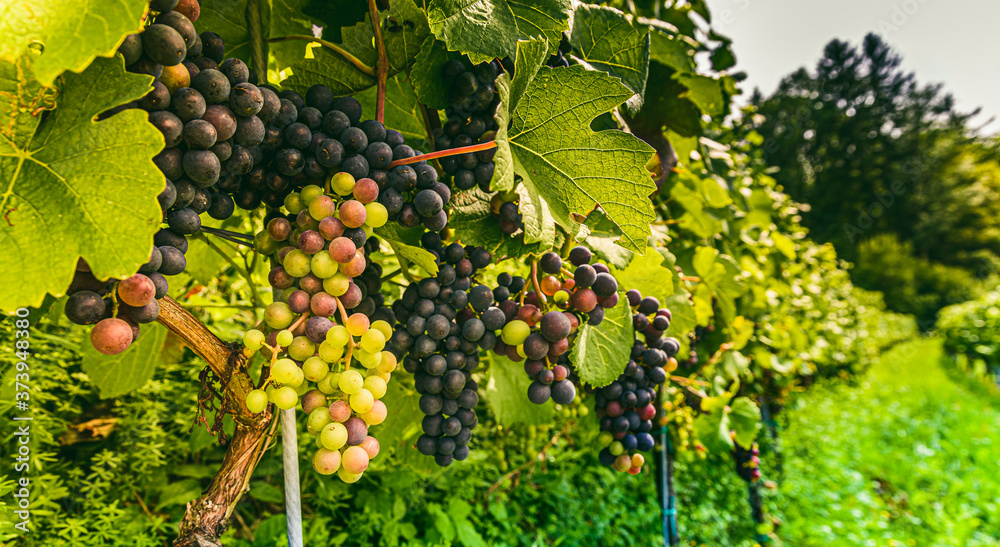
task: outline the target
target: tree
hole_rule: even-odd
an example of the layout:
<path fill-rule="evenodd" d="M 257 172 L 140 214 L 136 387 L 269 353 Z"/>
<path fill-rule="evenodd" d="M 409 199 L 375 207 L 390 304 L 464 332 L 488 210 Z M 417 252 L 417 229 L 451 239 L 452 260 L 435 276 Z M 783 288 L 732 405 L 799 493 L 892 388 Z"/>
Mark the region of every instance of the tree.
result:
<path fill-rule="evenodd" d="M 976 113 L 956 113 L 952 96 L 942 92 L 942 85 L 919 85 L 914 74 L 902 71 L 902 59 L 878 35 L 868 34 L 859 48 L 837 39 L 830 42 L 812 74 L 803 68 L 783 79 L 777 91 L 767 99 L 756 93 L 751 102 L 760 116 L 758 129 L 765 138 L 763 146 L 766 162 L 780 169 L 774 178 L 795 199 L 810 205 L 802 220 L 816 240 L 832 242 L 844 258 L 856 259 L 858 242 L 875 233 L 890 232 L 914 244 L 914 251 L 921 257 L 945 261 L 956 260 L 945 244 L 944 235 L 929 220 L 940 203 L 954 199 L 958 190 L 970 183 L 965 177 L 956 177 L 953 169 L 973 139 L 969 134 L 968 122 Z"/>

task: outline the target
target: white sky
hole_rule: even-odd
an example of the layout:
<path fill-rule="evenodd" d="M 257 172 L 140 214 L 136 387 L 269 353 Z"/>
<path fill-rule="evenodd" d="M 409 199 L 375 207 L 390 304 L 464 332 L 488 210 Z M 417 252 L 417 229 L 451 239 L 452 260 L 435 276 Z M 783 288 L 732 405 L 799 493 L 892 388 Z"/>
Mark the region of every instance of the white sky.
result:
<path fill-rule="evenodd" d="M 902 56 L 904 70 L 915 73 L 919 84 L 945 82 L 944 90 L 955 96 L 960 111 L 982 107 L 982 113 L 972 122 L 975 127 L 995 116 L 999 119 L 987 127 L 987 132 L 996 132 L 1000 126 L 1000 2 L 993 0 L 708 0 L 716 31 L 732 39 L 738 65 L 732 69 L 745 71 L 749 77 L 743 84 L 745 97 L 757 86 L 766 95 L 774 91 L 782 77 L 803 66 L 812 71 L 826 43 L 835 37 L 857 45 L 868 32 L 878 32 Z"/>

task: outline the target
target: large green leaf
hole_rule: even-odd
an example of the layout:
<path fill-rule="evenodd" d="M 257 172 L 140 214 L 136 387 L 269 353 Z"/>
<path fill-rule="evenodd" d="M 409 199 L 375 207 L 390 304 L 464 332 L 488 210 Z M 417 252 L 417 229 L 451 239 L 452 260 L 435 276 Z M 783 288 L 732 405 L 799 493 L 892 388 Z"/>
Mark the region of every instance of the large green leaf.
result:
<path fill-rule="evenodd" d="M 437 275 L 438 271 L 438 267 L 434 256 L 428 251 L 422 248 L 406 244 L 383 236 L 384 242 L 388 244 L 396 255 L 401 258 L 420 267 L 431 276 Z"/>
<path fill-rule="evenodd" d="M 548 206 L 554 219 L 571 233 L 579 222 L 599 205 L 610 220 L 622 230 L 624 236 L 617 243 L 638 254 L 644 251 L 650 223 L 655 218 L 648 195 L 656 188 L 645 166 L 653 155 L 653 149 L 632 135 L 617 130 L 591 131 L 589 125 L 593 119 L 626 101 L 632 94 L 620 81 L 605 74 L 576 66 L 562 69 L 542 68 L 528 84 L 523 95 L 511 114 L 511 125 L 507 137 L 516 173 L 522 177 L 522 184 Z M 540 210 L 533 219 L 525 217 L 525 225 L 543 225 Z M 541 233 L 529 233 L 527 241 L 540 240 Z M 500 144 L 502 136 L 498 133 L 497 138 Z"/>
<path fill-rule="evenodd" d="M 505 72 L 499 75 L 494 85 L 501 101 L 494 116 L 498 126 L 495 137 L 497 148 L 494 158 L 495 168 L 490 190 L 505 192 L 512 190 L 515 185 L 515 167 L 508 139 L 508 127 L 512 112 L 519 102 L 521 98 L 547 57 L 547 44 L 540 40 L 519 41 L 517 45 L 518 53 L 515 63 L 514 77 Z M 538 222 L 531 225 L 537 227 Z"/>
<path fill-rule="evenodd" d="M 101 398 L 113 398 L 127 393 L 144 385 L 152 376 L 158 362 L 169 330 L 158 323 L 152 323 L 147 325 L 142 325 L 139 336 L 124 352 L 116 355 L 106 355 L 99 353 L 87 339 L 81 343 L 82 369 L 99 389 Z"/>
<path fill-rule="evenodd" d="M 545 424 L 553 418 L 554 406 L 551 401 L 541 405 L 534 405 L 527 400 L 527 390 L 531 380 L 524 371 L 522 365 L 511 361 L 505 357 L 497 356 L 491 352 L 487 355 L 490 363 L 485 389 L 486 399 L 493 411 L 500 425 L 507 426 L 519 423 L 532 424 Z"/>
<path fill-rule="evenodd" d="M 314 59 L 301 59 L 289 65 L 293 74 L 281 84 L 303 92 L 315 84 L 324 84 L 331 88 L 335 95 L 350 95 L 364 90 L 377 84 L 375 77 L 361 71 L 339 54 L 325 47 L 316 47 L 311 50 Z M 378 13 L 391 76 L 403 71 L 412 64 L 429 33 L 426 15 L 412 0 L 394 0 L 389 10 Z M 376 68 L 378 56 L 374 43 L 374 32 L 369 16 L 364 22 L 342 29 L 342 47 L 370 67 Z"/>
<path fill-rule="evenodd" d="M 650 53 L 650 38 L 648 32 L 639 33 L 624 13 L 614 8 L 579 4 L 574 11 L 573 26 L 570 38 L 571 43 L 584 62 L 597 70 L 601 70 L 621 79 L 624 84 L 637 95 L 628 100 L 628 107 L 633 111 L 641 107 L 646 86 Z"/>
<path fill-rule="evenodd" d="M 467 53 L 474 63 L 486 62 L 494 58 L 515 57 L 517 52 L 517 41 L 541 37 L 554 46 L 560 41 L 562 32 L 567 31 L 571 0 L 430 0 L 428 7 L 428 17 L 431 31 L 440 39 L 447 43 L 448 49 Z"/>
<path fill-rule="evenodd" d="M 760 426 L 761 415 L 758 407 L 752 400 L 746 397 L 739 397 L 732 402 L 730 406 L 731 411 L 729 417 L 729 422 L 731 429 L 735 432 L 736 442 L 745 449 L 749 450 L 752 444 L 755 439 Z"/>
<path fill-rule="evenodd" d="M 644 256 L 634 256 L 624 269 L 616 266 L 614 274 L 619 283 L 619 286 L 625 289 L 636 289 L 645 297 L 653 297 L 658 299 L 661 303 L 666 301 L 674 292 L 674 279 L 677 274 L 673 268 L 664 267 L 664 257 L 656 252 L 646 252 Z"/>
<path fill-rule="evenodd" d="M 573 344 L 570 359 L 581 381 L 594 387 L 606 386 L 618 378 L 628 363 L 634 338 L 631 309 L 625 296 L 621 293 L 618 305 L 611 309 L 606 310 L 605 318 L 598 326 L 582 325 Z"/>
<path fill-rule="evenodd" d="M 0 0 L 0 62 L 12 63 L 28 51 L 33 67 L 34 77 L 44 86 L 52 85 L 58 75 L 67 70 L 80 73 L 96 58 L 111 56 L 126 35 L 137 32 L 142 28 L 141 20 L 146 10 L 147 1 L 141 0 L 124 0 L 106 3 L 100 2 L 82 4 L 65 0 L 26 1 L 22 0 Z"/>
<path fill-rule="evenodd" d="M 689 99 L 705 113 L 711 116 L 719 116 L 725 113 L 726 106 L 719 81 L 706 76 L 691 74 L 678 74 L 675 78 L 689 90 L 683 96 Z"/>
<path fill-rule="evenodd" d="M 697 438 L 709 451 L 718 454 L 730 452 L 734 447 L 734 443 L 730 434 L 729 412 L 723 407 L 701 415 L 694 420 L 692 428 Z"/>
<path fill-rule="evenodd" d="M 541 243 L 524 244 L 523 232 L 516 232 L 512 235 L 506 235 L 500 229 L 498 219 L 492 215 L 490 207 L 490 195 L 476 189 L 454 194 L 449 204 L 449 225 L 460 240 L 465 244 L 482 246 L 491 252 L 497 261 L 511 257 L 522 257 L 528 254 L 536 254 L 550 247 Z"/>
<path fill-rule="evenodd" d="M 19 118 L 13 141 L 6 132 L 0 136 L 0 178 L 5 191 L 0 198 L 0 254 L 0 309 L 40 305 L 46 293 L 61 295 L 71 282 L 79 256 L 85 258 L 99 279 L 132 275 L 149 257 L 153 238 L 162 217 L 156 196 L 164 188 L 164 178 L 151 159 L 163 146 L 163 135 L 146 120 L 146 112 L 133 108 L 96 123 L 95 116 L 109 108 L 140 98 L 149 91 L 150 76 L 126 74 L 121 56 L 111 59 L 98 58 L 83 74 L 66 73 L 57 108 L 42 122 L 41 117 Z M 0 76 L 0 95 L 16 101 L 15 81 Z"/>
<path fill-rule="evenodd" d="M 670 36 L 658 30 L 650 29 L 650 58 L 680 72 L 692 72 L 695 68 L 691 51 L 692 47 L 680 38 Z"/>

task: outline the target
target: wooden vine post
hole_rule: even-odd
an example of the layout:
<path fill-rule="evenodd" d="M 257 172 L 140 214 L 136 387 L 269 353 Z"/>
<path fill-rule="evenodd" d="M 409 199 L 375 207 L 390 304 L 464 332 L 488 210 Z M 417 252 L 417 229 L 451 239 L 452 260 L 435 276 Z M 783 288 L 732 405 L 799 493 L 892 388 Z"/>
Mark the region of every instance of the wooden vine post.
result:
<path fill-rule="evenodd" d="M 222 403 L 219 411 L 231 415 L 235 423 L 235 433 L 228 439 L 226 453 L 220 468 L 202 496 L 188 504 L 180 526 L 179 537 L 172 543 L 176 547 L 221 547 L 220 538 L 228 526 L 229 520 L 239 500 L 249 489 L 249 481 L 267 446 L 274 437 L 276 422 L 270 409 L 258 414 L 251 413 L 245 404 L 246 395 L 255 387 L 247 371 L 247 360 L 240 347 L 225 344 L 192 315 L 171 298 L 165 296 L 160 302 L 160 313 L 157 321 L 175 333 L 199 356 L 204 359 L 220 384 Z"/>

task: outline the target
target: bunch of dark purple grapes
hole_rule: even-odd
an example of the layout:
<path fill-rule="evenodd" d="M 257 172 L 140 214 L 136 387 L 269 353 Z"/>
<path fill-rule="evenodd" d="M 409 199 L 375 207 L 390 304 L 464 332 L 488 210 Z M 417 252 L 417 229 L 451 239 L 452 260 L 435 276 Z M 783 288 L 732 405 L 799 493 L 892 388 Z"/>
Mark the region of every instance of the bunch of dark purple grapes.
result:
<path fill-rule="evenodd" d="M 599 443 L 602 447 L 599 458 L 602 463 L 623 471 L 630 471 L 636 468 L 634 463 L 627 465 L 624 455 L 630 459 L 636 451 L 647 451 L 653 448 L 652 421 L 656 414 L 657 386 L 665 382 L 670 372 L 677 368 L 676 354 L 681 346 L 675 338 L 662 336 L 670 324 L 671 314 L 669 310 L 660 307 L 658 300 L 652 297 L 643 298 L 639 291 L 632 289 L 625 294 L 633 311 L 633 327 L 637 338 L 634 342 L 629 361 L 619 378 L 596 392 L 595 408 L 601 420 Z"/>
<path fill-rule="evenodd" d="M 434 131 L 435 150 L 444 150 L 463 147 L 492 140 L 498 127 L 493 118 L 500 100 L 493 85 L 502 68 L 496 60 L 471 67 L 458 60 L 451 60 L 442 67 L 444 81 L 451 85 L 450 94 L 451 105 L 445 111 L 448 118 L 441 128 Z M 441 158 L 440 163 L 447 174 L 453 177 L 454 185 L 458 190 L 468 190 L 478 185 L 483 191 L 488 192 L 495 168 L 493 160 L 495 149 Z"/>
<path fill-rule="evenodd" d="M 478 384 L 471 378 L 479 363 L 479 347 L 490 348 L 497 338 L 473 309 L 486 309 L 478 305 L 484 285 L 472 285 L 477 272 L 491 263 L 491 254 L 482 247 L 464 247 L 457 243 L 443 245 L 437 233 L 427 232 L 423 239 L 423 245 L 437 257 L 439 269 L 436 277 L 424 279 L 407 287 L 400 299 L 392 304 L 398 322 L 390 342 L 406 371 L 414 374 L 415 388 L 420 393 L 419 406 L 425 416 L 422 422 L 423 433 L 415 445 L 422 454 L 433 457 L 439 466 L 448 466 L 455 460 L 464 460 L 468 455 L 472 429 L 479 423 L 474 409 L 478 403 Z"/>
<path fill-rule="evenodd" d="M 737 473 L 743 480 L 749 483 L 758 481 L 761 477 L 759 453 L 757 442 L 753 442 L 749 450 L 743 448 L 738 442 L 734 442 L 733 456 Z M 735 432 L 730 431 L 730 435 L 735 440 Z"/>
<path fill-rule="evenodd" d="M 591 265 L 592 253 L 584 246 L 571 249 L 568 260 L 576 269 L 572 272 L 564 268 L 563 258 L 552 251 L 541 256 L 537 265 L 544 275 L 536 288 L 523 294 L 523 299 L 517 296 L 526 289 L 524 279 L 503 273 L 497 277 L 498 286 L 493 292 L 484 315 L 496 316 L 497 325 L 503 320 L 501 336 L 492 349 L 496 353 L 516 362 L 525 361 L 524 369 L 532 380 L 527 393 L 529 400 L 536 404 L 542 404 L 551 399 L 560 404 L 568 404 L 575 399 L 576 391 L 572 377 L 573 371 L 567 357 L 572 338 L 583 323 L 596 327 L 603 321 L 605 310 L 619 304 L 618 285 L 606 265 L 599 263 Z"/>

